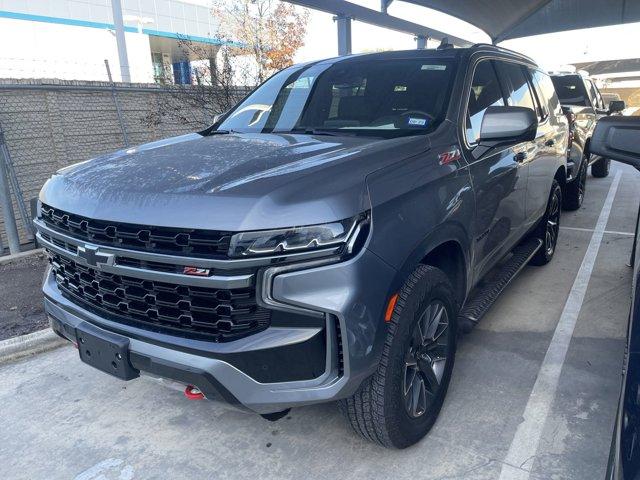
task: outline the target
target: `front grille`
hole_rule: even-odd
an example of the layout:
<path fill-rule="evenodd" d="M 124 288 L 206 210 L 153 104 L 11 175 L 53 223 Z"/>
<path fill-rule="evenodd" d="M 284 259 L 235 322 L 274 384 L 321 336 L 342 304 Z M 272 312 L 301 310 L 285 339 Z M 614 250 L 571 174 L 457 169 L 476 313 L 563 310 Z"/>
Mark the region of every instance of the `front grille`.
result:
<path fill-rule="evenodd" d="M 169 333 L 192 337 L 201 337 L 218 342 L 230 341 L 262 331 L 269 326 L 271 312 L 256 305 L 255 288 L 233 289 L 215 289 L 165 283 L 106 273 L 77 263 L 63 256 L 49 252 L 50 262 L 59 288 L 66 297 L 84 307 L 108 313 L 110 319 L 144 328 L 166 329 Z"/>
<path fill-rule="evenodd" d="M 209 258 L 225 258 L 227 254 L 232 232 L 173 228 L 131 224 L 91 219 L 70 213 L 42 204 L 41 209 L 41 219 L 51 228 L 68 234 L 78 239 L 101 245 L 158 253 L 192 256 L 205 256 Z"/>

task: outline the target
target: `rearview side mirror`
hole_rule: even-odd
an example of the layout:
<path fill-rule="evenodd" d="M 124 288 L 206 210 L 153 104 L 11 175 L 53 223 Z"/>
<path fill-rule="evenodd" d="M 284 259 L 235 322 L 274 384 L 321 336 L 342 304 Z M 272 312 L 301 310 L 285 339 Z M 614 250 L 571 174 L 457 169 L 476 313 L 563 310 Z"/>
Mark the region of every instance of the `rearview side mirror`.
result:
<path fill-rule="evenodd" d="M 609 103 L 609 113 L 615 113 L 622 112 L 626 107 L 625 101 L 621 100 L 614 100 Z"/>
<path fill-rule="evenodd" d="M 488 107 L 484 114 L 480 130 L 480 145 L 489 146 L 495 146 L 507 143 L 518 143 L 535 139 L 538 124 L 538 120 L 536 114 L 532 109 L 524 107 L 508 106 Z"/>
<path fill-rule="evenodd" d="M 590 143 L 590 150 L 592 154 L 598 155 L 625 163 L 631 165 L 640 171 L 640 117 L 612 116 L 614 117 L 604 117 L 599 120 L 596 127 Z"/>

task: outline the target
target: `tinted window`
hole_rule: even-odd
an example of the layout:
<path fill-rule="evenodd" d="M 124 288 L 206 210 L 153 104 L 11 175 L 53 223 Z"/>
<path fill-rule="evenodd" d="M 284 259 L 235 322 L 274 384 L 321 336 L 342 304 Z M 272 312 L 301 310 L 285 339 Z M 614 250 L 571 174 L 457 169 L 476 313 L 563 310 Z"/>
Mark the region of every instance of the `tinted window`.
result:
<path fill-rule="evenodd" d="M 597 108 L 604 108 L 604 105 L 602 99 L 598 90 L 593 82 L 589 80 L 586 81 L 586 82 L 588 86 L 589 90 L 590 97 L 592 101 L 592 104 Z"/>
<path fill-rule="evenodd" d="M 536 107 L 532 93 L 525 72 L 525 67 L 515 63 L 500 61 L 496 62 L 500 78 L 503 83 L 509 106 L 515 106 L 526 107 L 536 111 Z"/>
<path fill-rule="evenodd" d="M 400 59 L 396 60 L 359 60 L 343 61 L 333 64 L 317 64 L 294 71 L 284 71 L 266 82 L 241 104 L 219 125 L 219 129 L 243 132 L 304 132 L 313 130 L 334 131 L 351 135 L 367 135 L 387 137 L 415 134 L 423 134 L 432 130 L 443 120 L 446 113 L 455 66 L 453 61 L 445 59 Z"/>
<path fill-rule="evenodd" d="M 552 81 L 549 75 L 539 70 L 532 70 L 531 72 L 534 85 L 539 93 L 539 98 L 543 105 L 545 105 L 546 109 L 557 114 L 561 114 L 561 106 Z"/>
<path fill-rule="evenodd" d="M 561 76 L 552 76 L 551 78 L 560 101 L 564 105 L 589 106 L 586 92 L 582 78 L 577 75 L 563 75 Z"/>
<path fill-rule="evenodd" d="M 491 61 L 482 61 L 476 67 L 472 81 L 469 97 L 466 121 L 466 133 L 468 144 L 474 144 L 478 142 L 482 120 L 486 109 L 491 106 L 500 106 L 504 105 L 502 93 L 496 74 Z"/>

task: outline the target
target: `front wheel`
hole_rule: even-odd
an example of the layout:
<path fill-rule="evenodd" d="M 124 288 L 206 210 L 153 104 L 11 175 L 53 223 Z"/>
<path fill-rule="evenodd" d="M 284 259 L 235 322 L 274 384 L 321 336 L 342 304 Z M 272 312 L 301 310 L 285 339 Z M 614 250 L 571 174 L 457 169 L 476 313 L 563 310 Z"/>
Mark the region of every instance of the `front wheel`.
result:
<path fill-rule="evenodd" d="M 599 178 L 603 178 L 608 176 L 610 171 L 610 166 L 611 160 L 607 158 L 603 158 L 601 157 L 591 165 L 591 172 L 594 177 Z"/>
<path fill-rule="evenodd" d="M 562 192 L 558 183 L 554 178 L 545 214 L 536 228 L 533 234 L 533 238 L 538 238 L 542 241 L 542 245 L 529 263 L 540 266 L 549 263 L 553 257 L 556 249 L 560 222 L 562 198 Z"/>
<path fill-rule="evenodd" d="M 425 436 L 434 424 L 442 406 L 451 376 L 456 351 L 456 321 L 457 311 L 454 292 L 446 275 L 440 270 L 432 266 L 420 265 L 414 270 L 401 289 L 389 325 L 381 360 L 376 372 L 366 380 L 352 397 L 342 401 L 340 407 L 355 431 L 364 438 L 389 448 L 405 448 L 417 442 Z"/>

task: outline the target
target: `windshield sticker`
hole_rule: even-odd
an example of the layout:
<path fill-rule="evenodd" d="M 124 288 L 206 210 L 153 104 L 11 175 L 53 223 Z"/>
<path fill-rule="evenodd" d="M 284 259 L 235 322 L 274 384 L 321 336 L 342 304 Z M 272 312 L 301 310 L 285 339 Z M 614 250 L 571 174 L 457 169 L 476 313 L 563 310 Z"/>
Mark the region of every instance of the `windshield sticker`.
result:
<path fill-rule="evenodd" d="M 432 64 L 424 64 L 421 66 L 421 70 L 433 70 L 442 71 L 446 70 L 446 65 Z"/>
<path fill-rule="evenodd" d="M 422 118 L 418 118 L 410 117 L 408 120 L 408 125 L 417 126 L 426 126 L 427 122 L 427 120 Z"/>
<path fill-rule="evenodd" d="M 407 86 L 403 85 L 396 85 L 394 88 L 394 92 L 403 92 L 407 91 Z"/>

